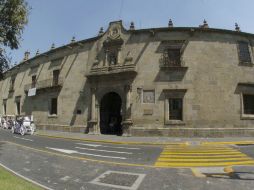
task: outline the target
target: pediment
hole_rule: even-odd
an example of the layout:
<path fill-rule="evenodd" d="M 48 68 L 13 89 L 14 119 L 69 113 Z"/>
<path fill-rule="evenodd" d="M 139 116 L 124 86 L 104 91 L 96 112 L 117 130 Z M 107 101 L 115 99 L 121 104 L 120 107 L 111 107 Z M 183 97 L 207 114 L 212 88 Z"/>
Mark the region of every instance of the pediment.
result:
<path fill-rule="evenodd" d="M 122 21 L 118 21 L 114 22 L 111 22 L 109 25 L 109 27 L 106 33 L 107 37 L 105 41 L 103 43 L 104 46 L 121 45 L 122 45 L 124 41 L 122 37 L 124 29 L 122 25 Z"/>

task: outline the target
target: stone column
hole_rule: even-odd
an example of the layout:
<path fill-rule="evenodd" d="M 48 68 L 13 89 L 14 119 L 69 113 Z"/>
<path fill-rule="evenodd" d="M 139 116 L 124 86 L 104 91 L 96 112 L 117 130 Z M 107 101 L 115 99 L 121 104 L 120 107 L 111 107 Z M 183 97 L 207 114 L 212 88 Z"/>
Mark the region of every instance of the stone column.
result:
<path fill-rule="evenodd" d="M 89 129 L 89 134 L 97 134 L 97 125 L 98 121 L 97 123 L 96 112 L 96 88 L 92 88 L 90 89 L 91 91 L 91 118 L 88 123 L 89 127 L 88 125 Z"/>
<path fill-rule="evenodd" d="M 109 50 L 107 48 L 105 51 L 105 65 L 104 66 L 108 67 L 109 65 L 108 58 L 108 54 Z"/>
<path fill-rule="evenodd" d="M 117 53 L 117 64 L 122 64 L 122 58 L 121 51 L 121 47 L 119 47 Z"/>
<path fill-rule="evenodd" d="M 130 129 L 133 123 L 131 117 L 131 86 L 129 85 L 125 85 L 124 89 L 125 91 L 126 96 L 125 111 L 124 121 L 122 123 L 123 136 L 131 136 Z"/>

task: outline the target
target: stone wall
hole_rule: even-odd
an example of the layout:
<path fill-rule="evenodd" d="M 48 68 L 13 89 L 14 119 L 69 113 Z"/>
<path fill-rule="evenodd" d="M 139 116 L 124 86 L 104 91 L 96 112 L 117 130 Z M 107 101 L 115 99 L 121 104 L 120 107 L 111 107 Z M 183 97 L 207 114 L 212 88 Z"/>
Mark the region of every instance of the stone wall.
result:
<path fill-rule="evenodd" d="M 209 29 L 195 29 L 187 28 L 139 30 L 135 31 L 125 30 L 119 22 L 115 23 L 121 28 L 121 38 L 124 42 L 121 48 L 121 66 L 116 74 L 109 70 L 101 72 L 96 64 L 103 64 L 103 44 L 108 38 L 110 28 L 101 36 L 67 45 L 50 51 L 23 62 L 5 73 L 5 79 L 0 82 L 0 104 L 7 100 L 7 114 L 16 114 L 16 108 L 15 101 L 17 97 L 21 97 L 21 114 L 33 114 L 35 121 L 41 129 L 47 129 L 82 132 L 87 131 L 87 124 L 91 117 L 91 87 L 96 86 L 96 112 L 98 121 L 100 100 L 106 92 L 115 91 L 121 96 L 123 109 L 126 103 L 126 97 L 124 89 L 125 84 L 131 86 L 131 95 L 130 99 L 132 124 L 131 133 L 135 135 L 194 136 L 253 136 L 254 122 L 251 118 L 242 118 L 241 91 L 238 90 L 240 84 L 250 84 L 250 90 L 254 81 L 254 65 L 243 65 L 239 64 L 237 45 L 238 41 L 247 41 L 250 45 L 250 52 L 253 60 L 254 42 L 254 35 L 238 32 Z M 184 90 L 183 107 L 183 121 L 174 123 L 167 122 L 166 105 L 166 96 L 165 91 Z M 181 58 L 183 68 L 160 68 L 160 61 L 164 41 L 169 42 L 183 42 Z M 36 74 L 38 82 L 52 79 L 55 68 L 60 70 L 60 78 L 64 81 L 59 88 L 45 88 L 37 91 L 36 96 L 28 97 L 24 87 L 31 82 L 31 77 Z M 49 102 L 52 97 L 58 97 L 58 114 L 54 116 L 49 115 Z M 150 95 L 154 92 L 154 101 L 143 103 L 143 97 L 147 90 Z M 8 92 L 12 76 L 16 76 L 13 92 Z M 131 67 L 136 75 L 131 75 L 126 69 Z M 95 69 L 96 74 L 90 77 L 91 69 Z M 3 114 L 3 108 L 1 108 L 0 113 Z"/>

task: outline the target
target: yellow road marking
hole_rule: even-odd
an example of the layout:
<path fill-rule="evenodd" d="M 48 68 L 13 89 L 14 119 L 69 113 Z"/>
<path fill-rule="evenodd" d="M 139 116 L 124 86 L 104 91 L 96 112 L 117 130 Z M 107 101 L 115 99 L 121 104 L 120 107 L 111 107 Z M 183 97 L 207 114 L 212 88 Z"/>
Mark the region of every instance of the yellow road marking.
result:
<path fill-rule="evenodd" d="M 221 166 L 244 165 L 254 165 L 254 159 L 241 152 L 236 149 L 222 145 L 194 145 L 190 146 L 180 147 L 176 145 L 169 145 L 164 148 L 156 162 L 154 166 L 165 167 L 204 167 Z"/>
<path fill-rule="evenodd" d="M 164 152 L 160 155 L 189 155 L 187 154 L 192 155 L 196 155 L 194 154 L 201 155 L 233 155 L 238 154 L 240 153 L 236 151 L 234 152 L 229 152 L 231 153 L 225 152 L 226 153 L 216 152 L 191 152 L 193 153 L 189 152 Z"/>
<path fill-rule="evenodd" d="M 156 163 L 155 166 L 160 167 L 208 167 L 221 166 L 225 166 L 242 165 L 253 165 L 254 163 L 254 161 L 243 161 L 239 162 L 221 162 L 217 163 L 213 162 L 205 163 L 169 163 L 165 162 L 167 163 L 159 162 L 161 163 Z"/>
<path fill-rule="evenodd" d="M 201 142 L 201 145 L 227 145 L 242 144 L 240 145 L 249 144 L 254 144 L 254 141 L 227 141 L 225 142 Z"/>
<path fill-rule="evenodd" d="M 138 167 L 155 168 L 156 168 L 156 166 L 150 165 L 136 164 L 120 162 L 107 161 L 101 160 L 92 159 L 85 157 L 81 157 L 68 155 L 61 153 L 59 153 L 42 149 L 33 148 L 28 146 L 23 145 L 8 141 L 0 141 L 3 142 L 11 144 L 27 149 L 38 152 L 40 152 L 52 155 L 68 158 L 70 159 L 83 160 L 94 162 L 107 164 L 114 165 L 129 166 Z M 171 167 L 174 168 L 176 167 Z M 161 167 L 163 167 L 162 165 Z"/>
<path fill-rule="evenodd" d="M 157 145 L 159 146 L 164 145 L 168 145 L 173 144 L 171 145 L 185 146 L 189 144 L 188 142 L 167 142 L 163 143 L 151 142 L 137 142 L 131 141 L 133 142 L 123 141 L 118 141 L 102 140 L 79 138 L 65 137 L 61 136 L 49 135 L 41 133 L 36 133 L 37 136 L 40 136 L 48 138 L 63 139 L 75 141 L 82 141 L 98 143 L 118 144 L 133 145 Z"/>
<path fill-rule="evenodd" d="M 223 169 L 225 173 L 209 173 L 208 176 L 219 177 L 221 178 L 222 177 L 226 178 L 225 177 L 231 178 L 230 177 L 233 173 L 234 171 L 232 167 L 230 166 L 228 166 Z M 206 173 L 202 173 L 198 168 L 191 168 L 193 174 L 197 177 L 202 178 L 207 177 Z"/>
<path fill-rule="evenodd" d="M 197 155 L 161 155 L 160 158 L 179 158 L 177 159 L 184 158 L 190 158 L 194 159 L 205 158 L 211 158 L 211 156 Z M 232 155 L 213 155 L 212 158 L 232 158 Z M 242 157 L 246 157 L 246 155 L 244 154 L 240 154 L 240 153 L 237 155 L 233 155 L 233 157 L 242 158 Z"/>
<path fill-rule="evenodd" d="M 196 168 L 191 168 L 191 169 L 193 173 L 196 177 L 204 178 L 207 176 L 203 174 Z"/>
<path fill-rule="evenodd" d="M 216 161 L 222 161 L 220 162 L 227 161 L 232 161 L 237 160 L 235 161 L 247 160 L 252 161 L 252 159 L 245 157 L 241 157 L 243 158 L 236 157 L 238 158 L 207 158 L 209 159 L 204 158 L 200 159 L 186 158 L 160 158 L 157 160 L 163 162 L 168 161 L 176 162 L 175 161 L 181 162 L 179 161 L 184 162 L 188 161 L 191 162 L 204 162 L 204 161 L 206 162 L 213 161 L 211 162 Z"/>

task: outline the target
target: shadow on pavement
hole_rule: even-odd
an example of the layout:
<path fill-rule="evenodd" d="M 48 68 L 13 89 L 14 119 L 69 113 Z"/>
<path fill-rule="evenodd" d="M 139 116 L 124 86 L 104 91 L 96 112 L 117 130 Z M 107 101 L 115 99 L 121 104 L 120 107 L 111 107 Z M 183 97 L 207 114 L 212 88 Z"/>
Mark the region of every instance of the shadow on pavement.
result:
<path fill-rule="evenodd" d="M 229 173 L 222 174 L 222 173 L 215 174 L 217 173 L 210 174 L 204 173 L 205 176 L 206 174 L 206 177 L 217 178 L 229 179 L 244 180 L 254 180 L 254 172 L 231 172 Z"/>

